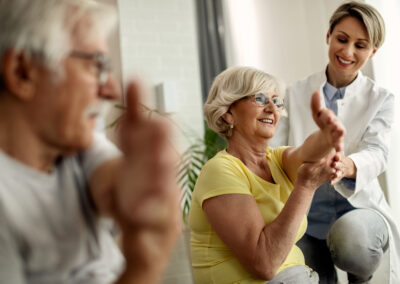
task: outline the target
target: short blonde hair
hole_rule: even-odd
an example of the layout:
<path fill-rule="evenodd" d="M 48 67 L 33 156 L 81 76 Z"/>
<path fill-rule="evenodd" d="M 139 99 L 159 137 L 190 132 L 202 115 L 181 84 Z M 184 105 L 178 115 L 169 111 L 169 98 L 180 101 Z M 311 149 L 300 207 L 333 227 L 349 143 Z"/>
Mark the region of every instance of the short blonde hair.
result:
<path fill-rule="evenodd" d="M 280 84 L 275 77 L 262 71 L 249 67 L 238 66 L 226 69 L 215 78 L 210 90 L 207 100 L 204 106 L 204 112 L 207 123 L 209 127 L 220 135 L 228 139 L 231 135 L 230 126 L 222 117 L 233 103 L 247 96 L 255 94 L 259 92 L 274 92 L 277 96 L 282 96 L 282 93 Z"/>
<path fill-rule="evenodd" d="M 345 3 L 338 7 L 331 17 L 329 23 L 329 31 L 330 35 L 333 32 L 334 28 L 340 21 L 346 17 L 354 17 L 361 21 L 364 25 L 367 31 L 369 38 L 370 42 L 372 43 L 373 47 L 377 49 L 382 46 L 385 38 L 385 26 L 384 21 L 381 15 L 375 8 L 368 4 L 357 1 L 351 1 Z"/>

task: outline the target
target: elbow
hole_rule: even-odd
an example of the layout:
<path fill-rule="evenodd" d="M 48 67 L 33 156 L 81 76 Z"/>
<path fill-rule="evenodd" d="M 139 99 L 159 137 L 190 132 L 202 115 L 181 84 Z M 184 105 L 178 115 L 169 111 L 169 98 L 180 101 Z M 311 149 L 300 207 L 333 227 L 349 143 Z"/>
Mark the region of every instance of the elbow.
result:
<path fill-rule="evenodd" d="M 266 261 L 260 262 L 259 261 L 256 263 L 254 263 L 253 268 L 253 275 L 258 278 L 264 280 L 269 281 L 275 278 L 277 270 L 280 268 L 270 262 Z"/>
<path fill-rule="evenodd" d="M 267 281 L 269 281 L 275 278 L 276 272 L 276 270 L 270 269 L 266 268 L 268 269 L 255 269 L 254 273 L 253 274 L 256 278 L 261 279 Z"/>
<path fill-rule="evenodd" d="M 286 257 L 282 253 L 279 245 L 275 242 L 268 238 L 263 234 L 261 234 L 259 239 L 258 244 L 254 250 L 249 255 L 247 264 L 249 264 L 249 270 L 253 275 L 255 277 L 267 281 L 274 279 L 276 275 L 278 270 L 283 263 Z M 274 250 L 278 248 L 278 252 Z M 269 243 L 269 245 L 265 244 Z"/>

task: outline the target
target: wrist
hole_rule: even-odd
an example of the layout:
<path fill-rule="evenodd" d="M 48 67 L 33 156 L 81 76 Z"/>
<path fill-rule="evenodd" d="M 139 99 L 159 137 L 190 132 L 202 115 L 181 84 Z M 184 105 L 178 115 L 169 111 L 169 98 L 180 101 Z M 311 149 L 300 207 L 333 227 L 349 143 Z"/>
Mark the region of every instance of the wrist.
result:
<path fill-rule="evenodd" d="M 306 140 L 304 143 L 306 151 L 302 151 L 306 154 L 302 161 L 311 162 L 315 162 L 319 160 L 329 153 L 331 149 L 331 147 L 322 130 L 318 130 L 320 131 L 315 132 L 313 136 Z"/>
<path fill-rule="evenodd" d="M 313 187 L 309 185 L 298 183 L 297 182 L 294 186 L 293 192 L 300 194 L 305 197 L 308 198 L 312 199 L 315 191 L 317 188 L 318 187 Z"/>
<path fill-rule="evenodd" d="M 345 157 L 344 162 L 345 168 L 344 177 L 349 178 L 356 178 L 356 167 L 352 159 L 347 157 Z"/>

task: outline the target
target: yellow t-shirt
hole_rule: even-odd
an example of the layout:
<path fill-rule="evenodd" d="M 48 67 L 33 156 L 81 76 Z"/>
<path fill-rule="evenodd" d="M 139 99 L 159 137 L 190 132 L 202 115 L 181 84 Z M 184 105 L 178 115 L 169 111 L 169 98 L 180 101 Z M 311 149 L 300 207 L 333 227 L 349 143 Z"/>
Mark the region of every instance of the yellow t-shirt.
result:
<path fill-rule="evenodd" d="M 209 198 L 225 194 L 246 194 L 254 197 L 266 224 L 270 223 L 279 215 L 293 188 L 292 184 L 282 168 L 282 154 L 286 147 L 281 147 L 273 149 L 269 147 L 266 152 L 266 156 L 275 184 L 266 181 L 256 175 L 251 171 L 237 158 L 222 150 L 205 164 L 198 178 L 193 194 L 191 208 L 189 216 L 189 224 L 191 228 L 191 256 L 195 282 L 199 284 L 213 283 L 217 284 L 230 283 L 265 283 L 265 280 L 258 280 L 245 270 L 230 250 L 211 227 L 202 208 L 203 202 Z M 286 267 L 305 264 L 303 255 L 300 249 L 294 245 L 285 261 L 279 269 L 277 273 Z M 296 243 L 304 234 L 308 224 L 305 215 L 296 238 Z"/>

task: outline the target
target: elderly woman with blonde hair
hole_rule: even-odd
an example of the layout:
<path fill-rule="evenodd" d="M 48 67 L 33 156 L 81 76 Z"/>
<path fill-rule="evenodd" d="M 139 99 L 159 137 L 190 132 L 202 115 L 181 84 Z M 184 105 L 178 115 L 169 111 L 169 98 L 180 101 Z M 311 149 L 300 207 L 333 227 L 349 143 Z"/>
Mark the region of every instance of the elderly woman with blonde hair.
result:
<path fill-rule="evenodd" d="M 321 107 L 319 92 L 314 92 L 311 101 L 311 111 L 319 130 L 310 135 L 300 147 L 280 147 L 273 149 L 268 146 L 269 140 L 273 137 L 283 104 L 280 87 L 276 79 L 267 73 L 248 67 L 234 67 L 226 70 L 217 76 L 212 86 L 204 109 L 208 125 L 228 141 L 227 148 L 208 161 L 201 171 L 193 195 L 189 221 L 192 232 L 191 243 L 192 264 L 196 283 L 284 283 L 318 283 L 318 275 L 306 266 L 302 252 L 295 244 L 303 235 L 307 226 L 306 214 L 311 202 L 315 190 L 325 181 L 336 178 L 337 151 L 341 151 L 345 129 L 332 111 Z"/>

